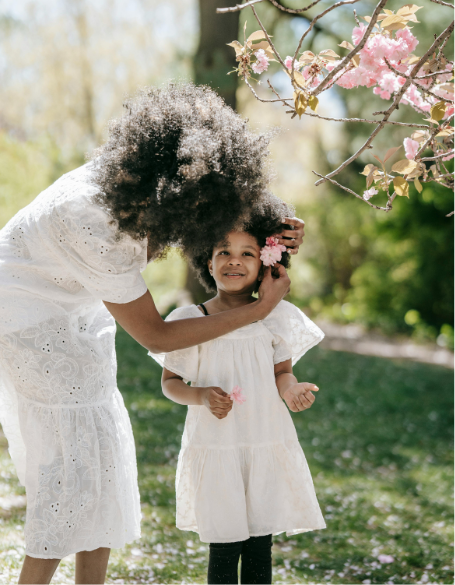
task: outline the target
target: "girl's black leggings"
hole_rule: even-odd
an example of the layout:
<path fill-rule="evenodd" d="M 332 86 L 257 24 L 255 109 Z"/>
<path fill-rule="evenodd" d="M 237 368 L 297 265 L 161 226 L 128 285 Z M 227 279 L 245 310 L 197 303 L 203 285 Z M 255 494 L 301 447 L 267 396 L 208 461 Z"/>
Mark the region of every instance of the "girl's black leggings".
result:
<path fill-rule="evenodd" d="M 241 584 L 272 584 L 272 534 L 263 536 L 251 537 L 245 541 L 226 543 L 211 543 L 208 570 L 208 584 L 238 584 L 238 563 L 241 556 Z"/>

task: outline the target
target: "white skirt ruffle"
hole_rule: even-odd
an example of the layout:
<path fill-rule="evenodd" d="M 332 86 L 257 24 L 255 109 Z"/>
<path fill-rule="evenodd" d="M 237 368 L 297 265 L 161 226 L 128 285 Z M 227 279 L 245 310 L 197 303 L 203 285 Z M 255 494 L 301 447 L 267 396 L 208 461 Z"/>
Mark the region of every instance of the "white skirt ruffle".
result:
<path fill-rule="evenodd" d="M 316 496 L 310 472 L 303 452 L 297 440 L 285 442 L 254 445 L 241 445 L 222 448 L 190 445 L 182 448 L 179 457 L 176 480 L 177 502 L 177 527 L 182 530 L 197 531 L 202 542 L 213 543 L 242 541 L 254 536 L 286 532 L 288 536 L 326 527 Z"/>

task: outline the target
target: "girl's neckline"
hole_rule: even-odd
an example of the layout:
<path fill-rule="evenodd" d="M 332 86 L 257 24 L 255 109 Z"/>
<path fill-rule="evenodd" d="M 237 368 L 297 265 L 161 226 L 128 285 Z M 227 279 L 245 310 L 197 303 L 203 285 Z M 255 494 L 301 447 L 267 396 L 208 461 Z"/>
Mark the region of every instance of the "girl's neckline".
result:
<path fill-rule="evenodd" d="M 205 303 L 201 303 L 197 305 L 197 307 L 201 307 L 204 314 L 204 316 L 210 316 L 210 315 L 207 310 L 204 304 Z M 250 324 L 258 323 L 257 322 L 259 321 L 255 321 Z"/>
<path fill-rule="evenodd" d="M 205 316 L 209 316 L 209 314 L 204 304 L 202 303 L 201 303 L 196 306 L 201 307 Z"/>

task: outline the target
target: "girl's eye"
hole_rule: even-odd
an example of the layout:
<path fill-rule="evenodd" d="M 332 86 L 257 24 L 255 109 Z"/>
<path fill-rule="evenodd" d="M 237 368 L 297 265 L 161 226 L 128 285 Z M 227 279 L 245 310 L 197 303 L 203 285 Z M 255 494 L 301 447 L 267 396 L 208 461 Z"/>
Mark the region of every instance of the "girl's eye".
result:
<path fill-rule="evenodd" d="M 217 255 L 229 255 L 229 252 L 227 251 L 222 251 Z"/>
<path fill-rule="evenodd" d="M 251 256 L 253 257 L 253 254 L 249 252 L 244 252 L 244 255 Z"/>

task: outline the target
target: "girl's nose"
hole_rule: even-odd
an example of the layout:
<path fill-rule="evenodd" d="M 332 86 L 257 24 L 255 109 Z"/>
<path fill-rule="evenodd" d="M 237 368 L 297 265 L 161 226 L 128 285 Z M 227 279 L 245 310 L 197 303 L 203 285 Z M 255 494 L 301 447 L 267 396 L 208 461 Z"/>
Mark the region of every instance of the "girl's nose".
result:
<path fill-rule="evenodd" d="M 241 260 L 240 258 L 232 257 L 231 255 L 229 262 L 230 265 L 239 265 L 241 264 Z"/>

